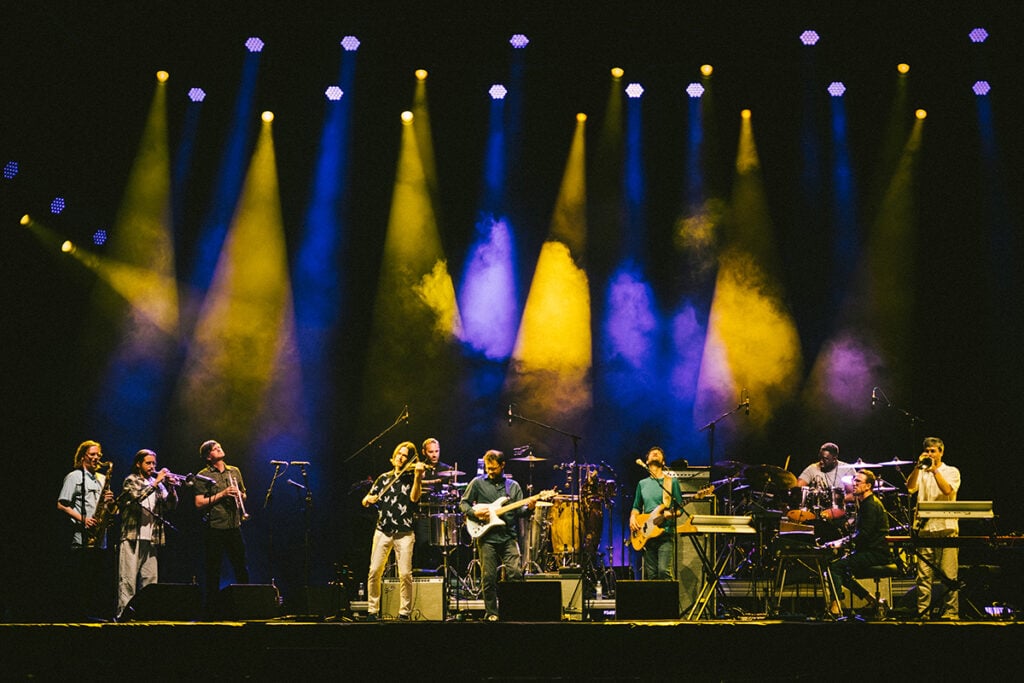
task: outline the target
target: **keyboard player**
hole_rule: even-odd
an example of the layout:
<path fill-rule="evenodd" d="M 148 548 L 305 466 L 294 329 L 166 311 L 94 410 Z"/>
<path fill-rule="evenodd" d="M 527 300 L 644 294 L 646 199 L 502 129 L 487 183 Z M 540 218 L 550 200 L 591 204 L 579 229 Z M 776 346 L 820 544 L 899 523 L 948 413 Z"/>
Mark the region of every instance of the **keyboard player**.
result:
<path fill-rule="evenodd" d="M 908 478 L 906 486 L 909 493 L 917 495 L 917 502 L 928 501 L 955 501 L 961 482 L 961 475 L 958 469 L 943 462 L 944 442 L 936 437 L 926 437 L 923 442 L 923 450 L 918 459 L 917 465 Z M 919 547 L 916 576 L 918 614 L 923 620 L 931 617 L 932 585 L 945 579 L 956 581 L 958 573 L 958 547 Z M 953 537 L 959 534 L 958 520 L 954 518 L 918 518 L 915 524 L 915 531 L 921 537 Z M 946 591 L 937 619 L 955 620 L 959 618 L 958 590 Z"/>

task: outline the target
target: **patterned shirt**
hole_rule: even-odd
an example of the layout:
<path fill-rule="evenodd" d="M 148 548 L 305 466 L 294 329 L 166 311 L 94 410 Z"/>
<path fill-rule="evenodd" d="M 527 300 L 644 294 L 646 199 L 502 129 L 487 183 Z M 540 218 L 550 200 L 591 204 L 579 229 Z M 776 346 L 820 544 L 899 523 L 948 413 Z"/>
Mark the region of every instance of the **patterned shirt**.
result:
<path fill-rule="evenodd" d="M 394 471 L 389 471 L 379 476 L 371 487 L 370 495 L 379 495 L 380 490 L 387 489 L 377 502 L 378 512 L 377 528 L 385 534 L 392 535 L 413 531 L 413 517 L 418 505 L 412 501 L 410 497 L 415 477 L 414 472 L 406 472 L 398 477 L 398 481 L 390 485 L 396 479 Z"/>

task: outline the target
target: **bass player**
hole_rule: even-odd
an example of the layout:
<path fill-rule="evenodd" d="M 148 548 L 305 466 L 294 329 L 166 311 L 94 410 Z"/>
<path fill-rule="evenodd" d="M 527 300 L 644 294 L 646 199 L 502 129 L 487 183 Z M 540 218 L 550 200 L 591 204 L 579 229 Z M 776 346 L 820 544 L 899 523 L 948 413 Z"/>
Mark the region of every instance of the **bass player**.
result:
<path fill-rule="evenodd" d="M 654 446 L 647 452 L 644 462 L 650 476 L 638 482 L 630 519 L 630 529 L 633 536 L 643 531 L 647 519 L 667 532 L 659 535 L 651 534 L 643 546 L 642 554 L 643 564 L 643 579 L 648 580 L 674 580 L 675 514 L 671 500 L 682 501 L 679 480 L 665 476 L 665 455 L 660 447 Z M 665 481 L 671 481 L 671 487 L 665 486 Z"/>
<path fill-rule="evenodd" d="M 485 610 L 485 621 L 498 621 L 497 578 L 499 566 L 504 565 L 506 572 L 506 580 L 522 580 L 523 576 L 520 551 L 517 540 L 517 518 L 529 515 L 535 506 L 537 498 L 533 498 L 501 515 L 502 524 L 493 524 L 476 540 L 482 571 L 482 588 Z M 503 452 L 496 450 L 489 450 L 483 455 L 485 475 L 474 478 L 466 488 L 459 506 L 463 514 L 485 525 L 490 522 L 492 503 L 506 497 L 510 504 L 525 500 L 521 487 L 514 479 L 506 479 L 504 472 L 506 458 Z"/>

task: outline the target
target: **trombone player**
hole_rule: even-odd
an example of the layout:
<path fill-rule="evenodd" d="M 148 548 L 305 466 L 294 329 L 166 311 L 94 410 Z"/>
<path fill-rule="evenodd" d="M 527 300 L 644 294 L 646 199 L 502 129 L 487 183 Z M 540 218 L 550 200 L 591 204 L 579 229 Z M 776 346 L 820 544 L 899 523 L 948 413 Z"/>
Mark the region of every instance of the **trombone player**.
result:
<path fill-rule="evenodd" d="M 165 544 L 164 512 L 176 508 L 178 501 L 177 486 L 182 482 L 165 468 L 156 472 L 157 456 L 152 450 L 142 449 L 137 452 L 133 460 L 132 471 L 125 479 L 120 500 L 121 518 L 121 538 L 118 567 L 118 592 L 117 621 L 127 618 L 125 613 L 137 589 L 158 582 L 157 550 Z"/>
<path fill-rule="evenodd" d="M 395 552 L 400 582 L 400 602 L 398 619 L 404 621 L 411 620 L 412 592 L 412 557 L 414 545 L 413 519 L 422 491 L 422 478 L 427 465 L 419 461 L 415 444 L 408 440 L 397 445 L 390 459 L 393 468 L 377 477 L 366 496 L 362 500 L 363 507 L 378 506 L 378 518 L 372 544 L 370 563 L 367 580 L 368 588 L 367 621 L 379 620 L 381 585 L 386 562 L 393 548 Z"/>

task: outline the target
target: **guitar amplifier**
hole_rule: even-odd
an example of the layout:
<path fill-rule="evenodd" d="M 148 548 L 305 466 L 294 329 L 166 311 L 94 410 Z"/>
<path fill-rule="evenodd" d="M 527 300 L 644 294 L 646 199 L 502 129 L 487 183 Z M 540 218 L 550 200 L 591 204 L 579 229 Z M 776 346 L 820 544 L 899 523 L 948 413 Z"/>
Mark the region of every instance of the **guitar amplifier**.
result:
<path fill-rule="evenodd" d="M 413 577 L 413 592 L 410 617 L 414 621 L 443 621 L 443 578 L 437 577 L 427 577 L 419 578 Z M 380 615 L 384 619 L 397 619 L 399 612 L 401 600 L 400 591 L 400 581 L 396 579 L 386 579 L 382 581 Z"/>
<path fill-rule="evenodd" d="M 667 476 L 678 481 L 683 494 L 694 493 L 708 486 L 710 482 L 710 467 L 691 467 L 684 470 L 665 470 Z"/>

